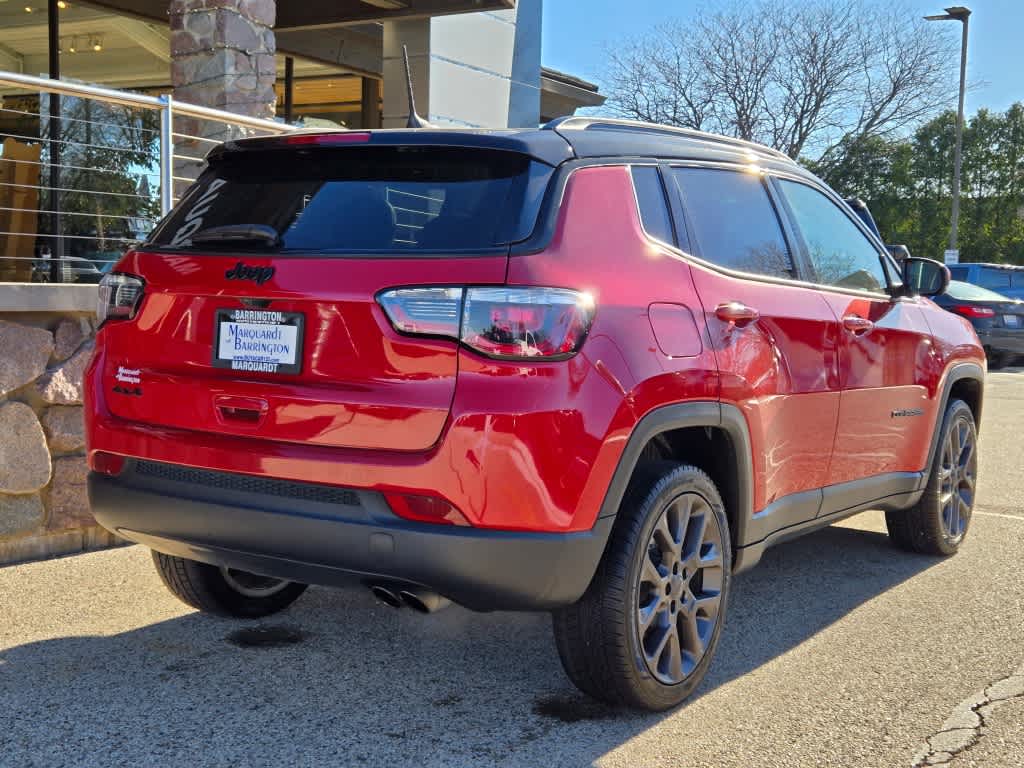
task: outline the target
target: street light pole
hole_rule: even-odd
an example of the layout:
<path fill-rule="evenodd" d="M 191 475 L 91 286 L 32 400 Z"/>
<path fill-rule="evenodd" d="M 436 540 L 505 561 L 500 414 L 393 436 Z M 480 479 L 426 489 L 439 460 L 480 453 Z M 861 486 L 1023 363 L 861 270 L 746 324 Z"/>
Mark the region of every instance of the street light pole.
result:
<path fill-rule="evenodd" d="M 962 33 L 957 121 L 955 133 L 954 168 L 951 221 L 949 245 L 949 251 L 957 251 L 958 229 L 960 202 L 962 139 L 964 120 L 964 109 L 966 82 L 966 71 L 969 17 L 971 13 L 971 9 L 961 6 L 945 8 L 946 13 L 942 15 L 926 16 L 925 19 L 931 21 L 942 21 L 953 20 L 962 22 Z"/>

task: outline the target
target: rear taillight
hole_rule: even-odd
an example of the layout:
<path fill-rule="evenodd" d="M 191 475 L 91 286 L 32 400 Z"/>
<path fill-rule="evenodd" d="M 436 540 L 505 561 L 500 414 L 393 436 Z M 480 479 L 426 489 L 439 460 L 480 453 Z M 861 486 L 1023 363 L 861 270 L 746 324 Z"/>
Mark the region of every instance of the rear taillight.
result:
<path fill-rule="evenodd" d="M 982 307 L 970 305 L 956 305 L 950 308 L 954 312 L 968 318 L 979 319 L 990 318 L 995 316 L 995 310 L 987 307 Z"/>
<path fill-rule="evenodd" d="M 97 314 L 100 325 L 107 320 L 122 319 L 131 319 L 135 313 L 144 293 L 144 283 L 142 279 L 133 276 L 120 274 L 108 274 L 103 277 L 99 284 Z"/>
<path fill-rule="evenodd" d="M 407 334 L 442 336 L 453 338 L 488 356 L 505 359 L 561 359 L 577 352 L 585 340 L 594 316 L 594 300 L 588 293 L 559 288 L 458 287 L 393 288 L 378 295 L 378 299 L 396 330 Z"/>

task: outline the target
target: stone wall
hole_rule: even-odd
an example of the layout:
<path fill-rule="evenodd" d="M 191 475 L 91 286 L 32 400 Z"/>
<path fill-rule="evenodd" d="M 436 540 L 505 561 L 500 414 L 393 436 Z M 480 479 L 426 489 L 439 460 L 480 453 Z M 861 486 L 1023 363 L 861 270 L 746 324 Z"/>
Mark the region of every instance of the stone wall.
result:
<path fill-rule="evenodd" d="M 87 312 L 26 312 L 0 314 L 0 564 L 75 552 L 114 545 L 118 539 L 97 526 L 90 513 L 86 490 L 86 469 L 82 414 L 82 376 L 93 346 L 95 316 Z"/>

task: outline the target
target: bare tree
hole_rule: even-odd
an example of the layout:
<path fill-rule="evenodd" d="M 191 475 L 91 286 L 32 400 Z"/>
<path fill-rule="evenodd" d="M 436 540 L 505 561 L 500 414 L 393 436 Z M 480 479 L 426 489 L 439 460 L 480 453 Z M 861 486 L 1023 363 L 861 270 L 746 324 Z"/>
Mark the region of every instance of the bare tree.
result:
<path fill-rule="evenodd" d="M 604 80 L 608 108 L 616 114 L 642 120 L 718 132 L 770 145 L 795 158 L 804 154 L 823 163 L 838 161 L 848 146 L 868 136 L 885 136 L 923 120 L 947 102 L 953 87 L 955 42 L 935 25 L 926 25 L 913 11 L 876 0 L 739 0 L 727 6 L 705 11 L 690 23 L 678 22 L 661 25 L 643 39 L 626 41 L 608 49 Z"/>

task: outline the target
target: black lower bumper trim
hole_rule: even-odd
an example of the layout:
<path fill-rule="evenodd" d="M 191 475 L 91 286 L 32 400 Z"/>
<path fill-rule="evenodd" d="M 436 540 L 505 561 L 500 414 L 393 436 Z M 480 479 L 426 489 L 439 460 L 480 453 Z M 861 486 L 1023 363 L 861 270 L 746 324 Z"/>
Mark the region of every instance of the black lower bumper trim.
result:
<path fill-rule="evenodd" d="M 412 523 L 392 515 L 377 493 L 357 491 L 358 503 L 337 505 L 310 499 L 285 500 L 279 495 L 253 491 L 224 493 L 176 479 L 139 473 L 130 464 L 125 474 L 115 478 L 91 472 L 89 479 L 89 494 L 94 516 L 105 528 L 164 553 L 304 583 L 334 585 L 356 578 L 401 580 L 427 587 L 473 610 L 545 610 L 577 601 L 587 587 L 602 556 L 614 519 L 599 519 L 592 531 L 566 534 L 526 533 Z"/>

